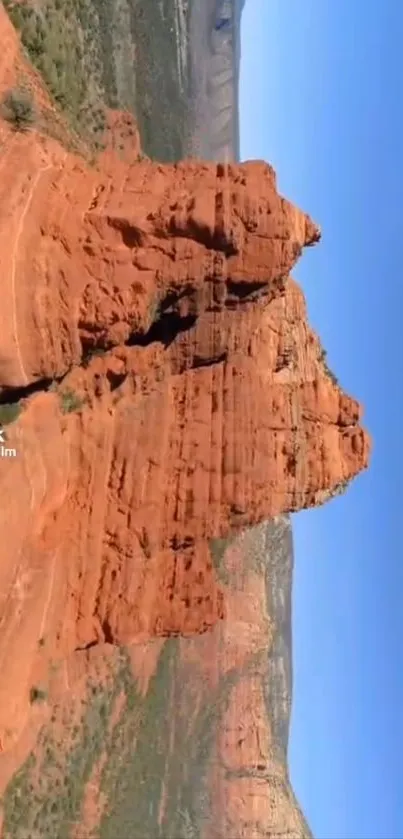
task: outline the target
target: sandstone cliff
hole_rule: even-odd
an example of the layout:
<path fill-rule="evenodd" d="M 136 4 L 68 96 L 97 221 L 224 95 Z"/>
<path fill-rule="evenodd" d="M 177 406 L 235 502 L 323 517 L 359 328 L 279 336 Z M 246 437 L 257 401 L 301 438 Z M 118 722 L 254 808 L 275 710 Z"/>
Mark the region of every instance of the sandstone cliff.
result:
<path fill-rule="evenodd" d="M 1 417 L 14 420 L 5 429 L 7 449 L 17 455 L 0 458 L 1 511 L 0 636 L 0 782 L 6 789 L 3 806 L 5 836 L 57 835 L 67 817 L 71 837 L 97 823 L 105 839 L 130 826 L 133 836 L 146 837 L 224 837 L 306 836 L 306 827 L 289 789 L 285 764 L 277 749 L 281 721 L 272 716 L 266 662 L 275 638 L 270 603 L 265 547 L 252 558 L 246 527 L 282 513 L 321 503 L 368 464 L 369 441 L 360 424 L 360 405 L 343 393 L 326 367 L 319 340 L 308 326 L 303 295 L 289 275 L 303 248 L 320 240 L 317 225 L 278 194 L 273 169 L 262 161 L 231 165 L 191 162 L 163 166 L 146 160 L 126 162 L 107 150 L 94 168 L 37 132 L 17 134 L 0 123 L 0 255 L 3 279 L 0 339 Z M 5 47 L 0 60 L 0 88 L 14 83 L 19 57 L 16 35 L 4 21 Z M 82 771 L 84 787 L 66 816 L 56 780 L 74 784 Z M 97 725 L 93 758 L 77 756 L 78 745 Z M 119 752 L 131 779 L 117 781 Z M 20 808 L 24 795 L 38 802 L 29 812 Z M 32 762 L 32 748 L 41 768 L 42 789 Z M 79 716 L 77 697 L 82 698 L 90 718 Z M 37 703 L 36 685 L 44 685 L 44 701 Z M 26 756 L 23 772 L 6 785 Z M 46 722 L 52 734 L 36 735 Z"/>

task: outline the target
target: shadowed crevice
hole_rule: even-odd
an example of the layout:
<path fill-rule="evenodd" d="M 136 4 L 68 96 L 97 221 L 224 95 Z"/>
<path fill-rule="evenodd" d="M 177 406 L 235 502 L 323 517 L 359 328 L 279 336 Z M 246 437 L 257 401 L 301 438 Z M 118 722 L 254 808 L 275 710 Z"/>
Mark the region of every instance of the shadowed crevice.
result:
<path fill-rule="evenodd" d="M 195 324 L 197 320 L 197 315 L 189 315 L 182 317 L 176 312 L 168 312 L 162 314 L 158 319 L 154 321 L 148 331 L 142 335 L 136 334 L 132 335 L 126 343 L 126 346 L 137 346 L 146 347 L 153 343 L 158 342 L 162 344 L 165 348 L 169 347 L 180 333 L 190 330 Z"/>
<path fill-rule="evenodd" d="M 226 284 L 229 295 L 235 297 L 240 301 L 244 301 L 248 298 L 252 300 L 264 289 L 268 287 L 267 282 L 257 282 L 252 283 L 244 281 L 236 281 L 228 279 Z"/>

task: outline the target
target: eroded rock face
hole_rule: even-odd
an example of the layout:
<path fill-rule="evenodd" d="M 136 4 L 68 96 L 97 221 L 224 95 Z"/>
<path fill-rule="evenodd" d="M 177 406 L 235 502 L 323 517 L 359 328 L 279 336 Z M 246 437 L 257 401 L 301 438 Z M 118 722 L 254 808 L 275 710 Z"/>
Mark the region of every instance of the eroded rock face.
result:
<path fill-rule="evenodd" d="M 24 567 L 38 613 L 36 635 L 51 632 L 60 654 L 106 640 L 119 643 L 157 635 L 186 634 L 205 631 L 225 614 L 224 596 L 210 559 L 209 541 L 281 513 L 313 506 L 367 465 L 369 440 L 359 424 L 360 406 L 341 391 L 324 369 L 319 341 L 308 327 L 303 294 L 288 275 L 304 247 L 319 241 L 319 230 L 312 220 L 277 194 L 274 170 L 262 161 L 228 166 L 190 162 L 165 167 L 146 160 L 129 165 L 107 156 L 102 174 L 43 140 L 13 136 L 8 146 L 9 163 L 2 181 L 1 222 L 3 277 L 1 372 L 4 400 L 59 379 L 58 391 L 30 397 L 19 420 L 8 428 L 7 440 L 19 456 L 1 464 L 2 490 L 10 505 L 2 510 L 7 558 L 2 569 L 5 591 Z M 18 632 L 3 654 L 15 661 L 22 635 Z M 25 524 L 10 531 L 10 517 L 23 517 Z M 17 620 L 19 605 L 8 604 L 11 620 Z M 47 594 L 43 587 L 43 571 L 50 582 Z M 22 619 L 32 630 L 26 606 Z"/>
<path fill-rule="evenodd" d="M 21 402 L 21 414 L 5 431 L 5 446 L 17 456 L 0 456 L 0 484 L 3 502 L 0 512 L 0 789 L 33 747 L 42 722 L 51 722 L 66 701 L 76 708 L 77 670 L 82 681 L 96 680 L 92 662 L 120 643 L 130 651 L 143 714 L 156 695 L 166 706 L 166 759 L 180 765 L 175 782 L 187 794 L 189 776 L 197 770 L 196 798 L 205 839 L 232 834 L 259 839 L 282 829 L 296 839 L 309 833 L 290 792 L 285 762 L 274 748 L 288 711 L 287 689 L 277 716 L 268 710 L 267 660 L 275 640 L 264 558 L 243 530 L 276 515 L 322 503 L 368 464 L 369 438 L 360 425 L 360 405 L 343 393 L 326 367 L 319 340 L 308 326 L 303 294 L 289 275 L 303 248 L 319 241 L 319 230 L 312 221 L 278 194 L 273 169 L 262 161 L 230 166 L 193 162 L 164 167 L 140 158 L 136 137 L 122 115 L 111 116 L 112 128 L 125 136 L 125 160 L 115 156 L 112 143 L 93 169 L 40 134 L 15 134 L 0 120 L 0 253 L 3 301 L 0 311 L 0 381 L 2 402 Z M 1 6 L 0 89 L 15 83 L 23 65 L 16 36 Z M 177 816 L 177 792 L 172 796 L 164 780 L 150 835 Z M 202 729 L 210 734 L 204 793 L 209 801 L 209 820 L 206 826 L 195 743 Z M 147 695 L 147 685 L 159 656 L 174 660 L 170 691 L 158 680 Z M 31 706 L 30 688 L 45 682 L 49 702 Z M 161 763 L 158 719 L 148 736 Z M 126 744 L 137 742 L 132 713 L 128 712 Z M 140 749 L 140 775 L 153 772 Z M 277 666 L 276 681 L 287 686 L 289 675 Z M 90 823 L 83 810 L 80 836 Z M 30 834 L 37 822 L 22 825 Z"/>
<path fill-rule="evenodd" d="M 10 176 L 3 181 L 10 206 L 15 206 L 16 217 L 3 218 L 1 231 L 6 256 L 4 270 L 9 277 L 0 350 L 3 386 L 23 386 L 42 377 L 59 377 L 81 361 L 86 350 L 138 342 L 159 320 L 166 333 L 153 335 L 168 342 L 205 315 L 209 318 L 241 308 L 252 297 L 266 302 L 284 290 L 286 278 L 303 247 L 317 241 L 320 232 L 310 219 L 277 194 L 273 169 L 257 161 L 237 167 L 189 162 L 164 167 L 146 160 L 128 166 L 117 160 L 109 176 L 88 169 L 75 157 L 46 158 L 43 147 L 16 140 L 9 162 Z M 10 171 L 23 152 L 27 159 L 17 178 Z M 198 335 L 207 334 L 203 323 L 198 323 Z M 12 240 L 18 250 L 5 247 Z M 15 312 L 12 322 L 7 315 L 8 310 Z M 210 349 L 207 343 L 205 353 L 207 361 Z"/>

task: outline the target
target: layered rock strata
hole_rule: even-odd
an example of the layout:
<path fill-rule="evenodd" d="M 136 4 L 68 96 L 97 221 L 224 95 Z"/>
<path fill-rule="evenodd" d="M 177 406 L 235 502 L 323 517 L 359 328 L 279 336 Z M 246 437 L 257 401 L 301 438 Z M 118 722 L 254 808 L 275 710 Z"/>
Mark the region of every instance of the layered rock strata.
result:
<path fill-rule="evenodd" d="M 315 505 L 367 465 L 369 446 L 357 402 L 344 394 L 325 369 L 319 341 L 307 324 L 304 296 L 289 275 L 303 248 L 319 241 L 317 225 L 278 194 L 273 169 L 262 161 L 228 166 L 190 162 L 162 167 L 147 160 L 128 165 L 109 157 L 105 172 L 96 171 L 39 138 L 12 136 L 5 150 L 0 206 L 3 295 L 0 357 L 3 402 L 23 397 L 20 418 L 7 429 L 7 446 L 15 448 L 19 456 L 1 462 L 2 491 L 8 503 L 2 512 L 6 556 L 2 564 L 3 592 L 12 592 L 17 578 L 30 580 L 30 607 L 6 596 L 4 657 L 15 663 L 25 622 L 35 646 L 35 635 L 51 632 L 61 653 L 103 641 L 125 643 L 136 637 L 202 632 L 225 615 L 224 597 L 210 558 L 209 541 L 278 514 Z"/>

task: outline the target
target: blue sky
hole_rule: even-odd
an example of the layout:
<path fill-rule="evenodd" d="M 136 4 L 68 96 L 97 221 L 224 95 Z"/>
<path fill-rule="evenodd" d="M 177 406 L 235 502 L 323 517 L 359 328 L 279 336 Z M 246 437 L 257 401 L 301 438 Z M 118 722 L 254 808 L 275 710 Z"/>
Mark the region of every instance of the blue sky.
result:
<path fill-rule="evenodd" d="M 264 158 L 276 166 L 281 192 L 311 214 L 322 225 L 323 242 L 305 255 L 294 273 L 306 291 L 311 323 L 317 328 L 328 351 L 328 359 L 344 388 L 365 403 L 365 422 L 375 440 L 370 470 L 352 483 L 346 495 L 321 508 L 294 516 L 296 566 L 293 615 L 295 684 L 289 761 L 294 787 L 317 839 L 403 839 L 403 663 L 402 659 L 403 583 L 402 506 L 398 490 L 402 468 L 402 385 L 403 285 L 403 63 L 399 56 L 403 39 L 403 2 L 395 0 L 247 0 L 243 18 L 240 104 L 242 158 Z"/>

